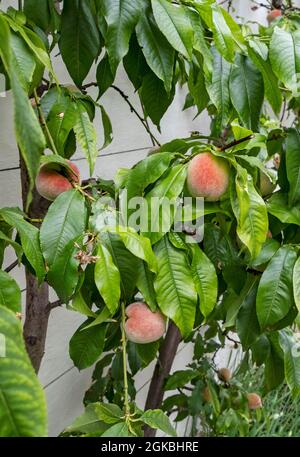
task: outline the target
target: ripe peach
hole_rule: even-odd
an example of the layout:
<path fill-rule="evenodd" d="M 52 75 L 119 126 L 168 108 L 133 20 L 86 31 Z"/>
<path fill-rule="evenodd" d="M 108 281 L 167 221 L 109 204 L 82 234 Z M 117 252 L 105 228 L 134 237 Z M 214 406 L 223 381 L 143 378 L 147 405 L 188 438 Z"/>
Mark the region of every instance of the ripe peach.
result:
<path fill-rule="evenodd" d="M 211 152 L 203 152 L 195 156 L 189 163 L 187 177 L 187 186 L 190 193 L 193 197 L 203 197 L 208 201 L 217 201 L 227 191 L 229 183 L 229 167 L 228 163 L 225 159 L 214 156 Z"/>
<path fill-rule="evenodd" d="M 232 376 L 231 371 L 227 368 L 222 368 L 218 370 L 218 376 L 219 380 L 223 381 L 224 382 L 229 382 Z"/>
<path fill-rule="evenodd" d="M 67 169 L 55 163 L 49 164 L 45 164 L 41 166 L 38 174 L 36 180 L 36 188 L 39 194 L 46 199 L 52 201 L 60 194 L 73 188 L 72 182 L 78 184 L 80 181 L 80 175 L 79 170 L 75 164 L 68 160 L 69 165 L 75 171 L 72 173 Z"/>
<path fill-rule="evenodd" d="M 282 14 L 281 10 L 277 9 L 274 9 L 270 11 L 267 16 L 267 20 L 269 24 L 271 23 L 276 19 L 282 15 Z"/>
<path fill-rule="evenodd" d="M 249 393 L 247 394 L 248 406 L 250 410 L 254 410 L 258 409 L 262 407 L 262 402 L 261 398 L 258 394 L 254 393 Z"/>
<path fill-rule="evenodd" d="M 165 332 L 166 326 L 164 316 L 158 311 L 153 313 L 145 303 L 141 302 L 135 302 L 126 307 L 126 314 L 128 317 L 125 324 L 125 330 L 128 340 L 140 344 L 145 344 L 159 340 Z"/>

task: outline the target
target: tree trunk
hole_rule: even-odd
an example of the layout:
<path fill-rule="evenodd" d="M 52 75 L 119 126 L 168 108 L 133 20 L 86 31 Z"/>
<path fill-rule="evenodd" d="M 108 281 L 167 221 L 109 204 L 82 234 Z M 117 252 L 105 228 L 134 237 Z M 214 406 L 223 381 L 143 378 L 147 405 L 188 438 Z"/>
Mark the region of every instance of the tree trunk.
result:
<path fill-rule="evenodd" d="M 163 389 L 165 380 L 169 374 L 181 339 L 181 335 L 179 330 L 173 322 L 170 322 L 166 336 L 161 346 L 158 359 L 156 364 L 146 400 L 145 409 L 155 409 L 161 407 L 163 399 L 164 393 Z M 144 437 L 154 437 L 157 431 L 147 426 L 144 428 Z"/>
<path fill-rule="evenodd" d="M 38 372 L 44 353 L 49 315 L 51 310 L 49 304 L 49 288 L 47 283 L 45 282 L 39 286 L 37 280 L 30 271 L 26 267 L 26 307 L 25 320 L 23 332 L 26 348 L 35 371 Z M 34 190 L 33 195 L 33 199 L 29 207 L 28 216 L 33 219 L 40 219 L 44 217 L 48 209 L 50 202 L 44 199 Z M 20 155 L 21 180 L 23 207 L 25 211 L 29 185 L 29 180 L 25 164 Z M 35 223 L 36 227 L 41 224 Z"/>

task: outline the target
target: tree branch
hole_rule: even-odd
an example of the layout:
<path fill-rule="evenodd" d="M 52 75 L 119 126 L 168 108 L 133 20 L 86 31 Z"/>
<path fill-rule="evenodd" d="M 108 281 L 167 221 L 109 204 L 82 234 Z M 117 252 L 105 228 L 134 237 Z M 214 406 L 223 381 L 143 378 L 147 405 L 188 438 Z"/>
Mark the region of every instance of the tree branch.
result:
<path fill-rule="evenodd" d="M 242 143 L 250 140 L 255 137 L 252 134 L 248 136 L 238 140 L 235 140 L 228 144 L 223 146 L 224 147 L 219 148 L 220 151 L 224 151 Z"/>
<path fill-rule="evenodd" d="M 11 271 L 18 265 L 19 261 L 17 260 L 14 261 L 14 262 L 7 267 L 6 267 L 4 271 L 7 273 L 9 273 Z"/>
<path fill-rule="evenodd" d="M 50 309 L 51 310 L 56 309 L 54 308 L 59 307 L 64 303 L 60 300 L 56 300 L 58 301 L 50 302 L 49 301 L 48 306 Z"/>
<path fill-rule="evenodd" d="M 162 403 L 164 394 L 164 386 L 165 380 L 169 374 L 181 339 L 181 335 L 179 329 L 174 323 L 170 321 L 166 336 L 161 346 L 158 359 L 156 364 L 146 400 L 145 409 L 156 409 L 160 407 Z M 150 428 L 147 425 L 144 430 L 144 437 L 151 437 L 155 436 L 156 431 Z"/>
<path fill-rule="evenodd" d="M 159 142 L 150 129 L 148 123 L 148 121 L 140 115 L 129 99 L 129 96 L 125 94 L 123 90 L 118 87 L 114 85 L 111 85 L 110 88 L 111 88 L 119 93 L 124 100 L 128 105 L 130 109 L 137 117 L 143 125 L 143 126 L 149 135 L 151 139 L 152 143 L 156 144 L 157 146 L 161 146 L 160 142 Z M 99 85 L 95 82 L 90 82 L 80 87 L 84 90 L 90 87 L 96 87 Z"/>

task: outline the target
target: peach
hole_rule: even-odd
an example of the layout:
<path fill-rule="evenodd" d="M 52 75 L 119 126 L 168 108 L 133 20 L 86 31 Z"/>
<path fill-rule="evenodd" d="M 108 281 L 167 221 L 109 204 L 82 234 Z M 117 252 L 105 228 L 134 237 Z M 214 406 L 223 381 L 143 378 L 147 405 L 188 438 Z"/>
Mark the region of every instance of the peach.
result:
<path fill-rule="evenodd" d="M 67 169 L 57 163 L 45 164 L 41 166 L 36 179 L 36 188 L 39 194 L 46 199 L 52 201 L 60 194 L 73 188 L 73 184 L 78 184 L 80 181 L 80 174 L 79 170 L 75 164 L 68 160 L 69 165 L 75 171 L 72 173 Z"/>
<path fill-rule="evenodd" d="M 158 311 L 153 313 L 146 304 L 142 302 L 135 302 L 126 307 L 126 314 L 128 318 L 125 324 L 125 332 L 128 340 L 140 344 L 145 344 L 159 340 L 163 335 L 165 333 L 166 325 L 164 316 Z"/>
<path fill-rule="evenodd" d="M 209 403 L 212 399 L 212 397 L 209 389 L 207 385 L 203 390 L 202 393 L 202 395 L 204 402 Z"/>
<path fill-rule="evenodd" d="M 258 394 L 254 393 L 249 393 L 247 394 L 248 406 L 250 410 L 254 410 L 258 409 L 262 407 L 262 402 L 261 398 Z"/>
<path fill-rule="evenodd" d="M 267 16 L 267 20 L 269 24 L 271 23 L 276 19 L 282 15 L 282 14 L 281 10 L 277 9 L 274 9 L 270 11 Z"/>
<path fill-rule="evenodd" d="M 218 377 L 221 381 L 225 382 L 229 382 L 231 378 L 232 377 L 231 372 L 228 368 L 222 368 L 218 370 Z"/>
<path fill-rule="evenodd" d="M 187 186 L 190 193 L 193 197 L 203 197 L 208 201 L 217 201 L 227 191 L 229 183 L 229 167 L 228 163 L 225 159 L 215 156 L 209 152 L 203 152 L 195 156 L 189 163 L 187 175 Z"/>

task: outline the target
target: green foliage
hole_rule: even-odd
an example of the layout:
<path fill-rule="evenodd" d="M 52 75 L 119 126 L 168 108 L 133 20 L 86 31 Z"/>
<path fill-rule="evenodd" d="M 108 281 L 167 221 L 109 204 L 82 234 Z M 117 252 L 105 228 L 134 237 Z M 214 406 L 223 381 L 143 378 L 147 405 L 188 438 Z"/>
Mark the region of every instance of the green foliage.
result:
<path fill-rule="evenodd" d="M 214 362 L 217 352 L 230 339 L 241 345 L 245 354 L 239 371 L 247 370 L 251 363 L 261 364 L 265 374 L 261 394 L 276 388 L 285 380 L 294 397 L 300 394 L 299 362 L 294 352 L 295 340 L 291 330 L 300 309 L 299 262 L 300 231 L 299 90 L 299 13 L 285 4 L 284 17 L 269 27 L 261 27 L 255 35 L 248 24 L 241 26 L 216 1 L 124 0 L 64 0 L 58 12 L 53 1 L 25 0 L 23 13 L 12 8 L 0 14 L 0 69 L 13 96 L 16 140 L 29 177 L 28 198 L 23 213 L 15 208 L 0 208 L 0 263 L 2 267 L 6 247 L 13 247 L 20 262 L 41 281 L 45 279 L 69 308 L 87 318 L 70 340 L 70 355 L 76 367 L 81 370 L 96 363 L 92 385 L 85 395 L 86 411 L 63 434 L 74 436 L 141 436 L 145 424 L 172 436 L 176 436 L 167 416 L 160 410 L 140 411 L 134 404 L 136 394 L 133 377 L 157 357 L 161 341 L 145 344 L 127 343 L 124 335 L 125 306 L 142 299 L 153 311 L 159 311 L 179 328 L 182 338 L 194 343 L 194 358 L 187 368 L 173 373 L 164 384 L 164 390 L 176 389 L 176 393 L 164 400 L 163 411 L 177 410 L 176 422 L 192 416 L 194 433 L 199 418 L 206 423 L 210 433 L 242 437 L 252 432 L 256 419 L 247 406 L 246 392 L 237 379 L 226 383 L 216 379 Z M 159 149 L 129 170 L 119 169 L 114 182 L 100 178 L 60 194 L 52 204 L 42 222 L 26 216 L 40 164 L 52 162 L 65 174 L 70 168 L 68 161 L 79 148 L 85 157 L 92 177 L 98 155 L 113 139 L 112 125 L 105 109 L 86 90 L 95 85 L 100 98 L 111 86 L 128 104 Z M 4 329 L 8 336 L 8 346 L 24 364 L 24 376 L 30 378 L 25 388 L 19 381 L 14 358 L 0 361 L 10 376 L 12 407 L 18 406 L 16 425 L 3 418 L 3 435 L 45 435 L 44 403 L 20 341 L 20 327 L 12 314 L 20 311 L 20 288 L 8 273 L 0 270 L 0 303 Z M 177 212 L 179 200 L 189 196 L 186 183 L 190 159 L 204 150 L 225 158 L 230 166 L 229 189 L 218 202 L 204 202 L 204 211 L 198 210 L 194 201 L 184 205 L 187 211 L 180 217 Z M 188 91 L 184 109 L 193 109 L 195 115 L 204 111 L 211 117 L 211 133 L 193 132 L 189 138 L 179 138 L 162 145 L 156 140 L 156 131 L 180 86 Z M 153 208 L 146 214 L 146 226 L 132 228 L 131 219 L 124 219 L 124 206 L 129 205 L 128 215 L 140 219 L 142 212 L 136 216 L 133 198 L 142 198 L 148 206 L 156 198 L 158 212 Z M 76 87 L 59 83 L 51 65 L 56 45 Z M 123 65 L 136 96 L 134 101 L 117 86 L 113 86 L 117 71 Z M 102 116 L 103 146 L 98 147 L 96 111 Z M 204 235 L 199 241 L 188 225 L 197 221 Z M 269 177 L 276 188 L 263 191 L 262 176 Z M 96 80 L 83 85 L 88 75 L 96 74 Z M 24 397 L 24 388 L 27 397 L 33 397 L 30 411 Z M 168 213 L 164 205 L 168 198 L 174 205 Z M 203 398 L 205 387 L 211 400 Z M 293 116 L 293 126 L 286 127 Z M 204 178 L 210 180 L 209 169 Z"/>

